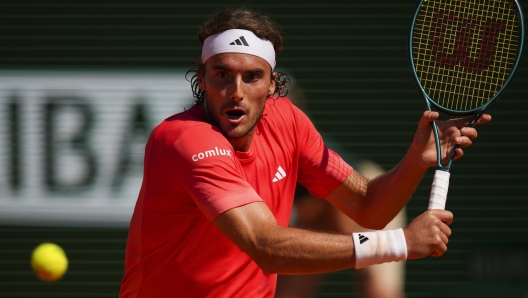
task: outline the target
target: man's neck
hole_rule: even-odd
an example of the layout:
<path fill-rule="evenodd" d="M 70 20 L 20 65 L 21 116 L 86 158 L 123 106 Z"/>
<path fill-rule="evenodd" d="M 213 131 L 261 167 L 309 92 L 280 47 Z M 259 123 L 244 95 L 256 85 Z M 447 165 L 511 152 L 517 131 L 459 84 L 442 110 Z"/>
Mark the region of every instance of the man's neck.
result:
<path fill-rule="evenodd" d="M 253 130 L 249 132 L 245 137 L 233 139 L 227 138 L 233 147 L 234 150 L 237 151 L 242 152 L 246 152 L 250 149 L 253 137 L 254 137 L 255 131 L 256 128 L 253 128 Z"/>

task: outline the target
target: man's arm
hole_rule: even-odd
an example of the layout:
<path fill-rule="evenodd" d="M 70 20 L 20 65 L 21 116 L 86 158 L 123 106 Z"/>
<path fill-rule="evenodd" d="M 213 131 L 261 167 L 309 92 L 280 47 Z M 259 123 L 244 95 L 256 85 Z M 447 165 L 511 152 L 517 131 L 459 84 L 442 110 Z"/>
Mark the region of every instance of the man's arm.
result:
<path fill-rule="evenodd" d="M 321 273 L 355 267 L 354 244 L 350 235 L 334 235 L 278 226 L 272 213 L 263 202 L 255 202 L 231 209 L 221 214 L 212 221 L 217 228 L 241 249 L 245 252 L 267 273 L 300 274 Z M 421 119 L 412 145 L 403 161 L 394 169 L 377 179 L 370 182 L 358 174 L 353 173 L 339 186 L 330 193 L 327 198 L 354 218 L 368 223 L 366 227 L 370 226 L 375 228 L 384 226 L 408 200 L 428 167 L 436 163 L 436 151 L 429 123 L 439 117 L 437 112 L 425 112 Z M 434 250 L 439 257 L 446 251 L 446 247 L 451 231 L 448 226 L 452 221 L 453 216 L 451 212 L 443 210 L 425 211 L 403 230 L 407 248 L 407 259 L 415 259 L 429 256 Z M 457 144 L 461 147 L 469 146 L 477 134 L 475 128 L 465 128 L 468 119 L 456 119 L 439 123 L 443 146 Z M 476 124 L 485 123 L 492 118 L 488 115 L 484 115 Z M 462 157 L 462 149 L 457 149 L 457 158 Z M 380 216 L 381 220 L 371 220 Z"/>
<path fill-rule="evenodd" d="M 384 228 L 398 213 L 406 204 L 424 175 L 426 168 L 420 168 L 413 165 L 411 160 L 406 157 L 393 169 L 378 177 L 369 181 L 354 170 L 345 181 L 335 189 L 329 193 L 325 199 L 331 203 L 352 219 L 365 228 L 378 230 Z"/>
<path fill-rule="evenodd" d="M 212 222 L 217 228 L 248 255 L 267 273 L 296 274 L 309 274 L 329 272 L 355 267 L 354 245 L 350 234 L 344 235 L 327 234 L 292 228 L 280 227 L 268 207 L 262 202 L 256 202 L 228 210 L 217 217 Z M 408 252 L 408 260 L 428 256 L 434 251 L 438 251 L 440 256 L 446 249 L 447 240 L 451 232 L 447 225 L 451 223 L 452 215 L 449 211 L 435 210 L 419 217 L 410 224 L 404 231 Z"/>
<path fill-rule="evenodd" d="M 422 178 L 428 167 L 436 164 L 436 149 L 430 123 L 438 118 L 439 113 L 426 111 L 421 118 L 412 144 L 403 160 L 393 169 L 371 181 L 354 172 L 340 185 L 327 195 L 326 199 L 365 228 L 376 229 L 382 229 L 392 220 L 408 201 Z M 457 150 L 455 159 L 460 158 L 463 154 L 462 148 L 469 146 L 477 136 L 477 130 L 467 127 L 470 118 L 462 118 L 442 122 L 438 121 L 442 143 L 442 158 L 446 158 L 450 151 L 445 148 L 453 148 L 455 144 L 461 146 Z M 490 121 L 491 117 L 486 114 L 475 124 L 481 124 Z"/>

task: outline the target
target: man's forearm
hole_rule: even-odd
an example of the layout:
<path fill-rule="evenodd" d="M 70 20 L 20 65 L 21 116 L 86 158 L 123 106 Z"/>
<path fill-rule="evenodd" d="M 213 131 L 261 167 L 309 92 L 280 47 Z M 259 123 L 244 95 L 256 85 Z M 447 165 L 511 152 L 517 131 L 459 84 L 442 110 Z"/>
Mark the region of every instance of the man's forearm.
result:
<path fill-rule="evenodd" d="M 348 178 L 328 195 L 326 199 L 363 227 L 371 229 L 383 229 L 398 213 L 408 201 L 422 178 L 427 168 L 418 166 L 416 161 L 411 159 L 412 154 L 408 153 L 404 159 L 393 169 L 374 179 L 369 181 L 356 172 L 352 172 Z"/>
<path fill-rule="evenodd" d="M 447 237 L 451 234 L 448 225 L 452 220 L 452 215 L 449 211 L 440 210 L 428 211 L 417 218 L 406 228 L 402 230 L 380 231 L 349 235 L 336 235 L 278 226 L 272 213 L 263 202 L 256 202 L 231 209 L 223 213 L 211 222 L 228 238 L 243 251 L 249 255 L 266 273 L 299 274 L 311 274 L 328 272 L 350 268 L 357 268 L 387 262 L 404 260 L 408 258 L 420 258 L 430 255 L 433 250 L 442 254 L 446 251 Z"/>
<path fill-rule="evenodd" d="M 275 236 L 267 238 L 273 243 L 263 243 L 259 248 L 254 250 L 252 257 L 266 273 L 288 274 L 312 274 L 323 273 L 352 268 L 355 266 L 355 261 L 353 241 L 351 235 L 339 235 L 322 233 L 293 228 L 287 228 L 277 227 L 277 231 L 272 232 Z"/>
<path fill-rule="evenodd" d="M 372 222 L 369 228 L 376 229 L 381 229 L 393 219 L 409 200 L 415 191 L 427 169 L 423 167 L 418 167 L 407 154 L 406 156 L 397 166 L 386 173 L 368 182 L 366 197 L 364 203 L 364 208 L 363 212 L 367 214 Z"/>
<path fill-rule="evenodd" d="M 228 210 L 213 220 L 213 224 L 225 235 L 252 258 L 266 273 L 299 274 L 308 274 L 328 272 L 355 267 L 354 248 L 352 235 L 339 235 L 315 232 L 300 229 L 283 227 L 279 226 L 266 205 L 262 202 L 255 202 Z"/>

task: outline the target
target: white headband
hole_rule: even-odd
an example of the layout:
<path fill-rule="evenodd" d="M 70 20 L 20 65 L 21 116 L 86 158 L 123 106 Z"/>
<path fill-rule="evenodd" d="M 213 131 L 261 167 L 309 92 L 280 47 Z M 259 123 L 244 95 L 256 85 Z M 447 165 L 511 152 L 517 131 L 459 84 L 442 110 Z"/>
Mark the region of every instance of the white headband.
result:
<path fill-rule="evenodd" d="M 221 53 L 242 53 L 257 56 L 267 61 L 273 70 L 276 64 L 275 59 L 275 53 L 273 45 L 269 40 L 259 38 L 251 31 L 239 29 L 230 29 L 214 35 L 207 37 L 204 42 L 202 50 L 202 63 L 203 63 L 212 56 Z"/>

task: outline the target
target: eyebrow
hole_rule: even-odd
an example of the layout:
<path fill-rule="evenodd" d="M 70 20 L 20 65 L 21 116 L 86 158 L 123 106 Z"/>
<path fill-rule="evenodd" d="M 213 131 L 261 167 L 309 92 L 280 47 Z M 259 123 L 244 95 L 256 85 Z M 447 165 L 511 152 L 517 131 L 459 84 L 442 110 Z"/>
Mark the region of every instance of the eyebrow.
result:
<path fill-rule="evenodd" d="M 260 68 L 257 68 L 249 70 L 246 72 L 257 73 L 264 73 L 265 71 L 264 69 Z"/>

